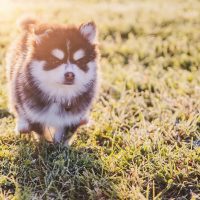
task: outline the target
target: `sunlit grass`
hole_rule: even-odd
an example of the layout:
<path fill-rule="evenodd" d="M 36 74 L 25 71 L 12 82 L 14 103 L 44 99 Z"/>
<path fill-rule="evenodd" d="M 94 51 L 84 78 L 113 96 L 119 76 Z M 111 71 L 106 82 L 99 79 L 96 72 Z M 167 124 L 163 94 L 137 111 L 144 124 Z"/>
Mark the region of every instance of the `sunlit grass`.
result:
<path fill-rule="evenodd" d="M 119 0 L 101 1 L 97 0 L 53 1 L 41 1 L 1 1 L 0 8 L 1 15 L 0 22 L 0 199 L 10 198 L 23 199 L 152 199 L 198 199 L 200 194 L 200 149 L 198 145 L 200 138 L 200 31 L 200 2 L 196 0 L 185 1 L 181 0 L 169 1 L 157 0 L 153 1 L 147 0 L 143 1 Z M 101 57 L 102 84 L 99 97 L 93 108 L 91 116 L 95 124 L 89 127 L 83 127 L 78 130 L 77 137 L 72 147 L 68 149 L 61 146 L 44 143 L 38 144 L 26 136 L 16 139 L 13 133 L 14 125 L 14 119 L 7 111 L 7 93 L 5 75 L 5 54 L 9 44 L 16 36 L 18 30 L 15 25 L 18 17 L 26 13 L 32 13 L 49 22 L 70 23 L 79 23 L 92 20 L 96 22 L 99 29 Z"/>

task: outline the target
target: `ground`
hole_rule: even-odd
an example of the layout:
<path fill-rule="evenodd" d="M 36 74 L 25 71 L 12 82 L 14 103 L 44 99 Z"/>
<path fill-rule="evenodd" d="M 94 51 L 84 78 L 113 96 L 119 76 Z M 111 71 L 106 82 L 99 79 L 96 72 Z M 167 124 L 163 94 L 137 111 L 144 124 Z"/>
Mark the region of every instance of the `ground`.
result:
<path fill-rule="evenodd" d="M 125 0 L 87 0 L 27 1 L 23 0 L 13 1 L 1 0 L 0 37 L 0 178 L 0 199 L 106 199 L 142 199 L 200 199 L 200 76 L 200 0 L 170 0 L 166 1 L 158 0 L 145 0 L 141 1 Z M 16 19 L 25 13 L 34 13 L 40 18 L 50 22 L 81 24 L 86 21 L 94 20 L 99 30 L 99 43 L 101 54 L 101 88 L 97 99 L 93 106 L 91 117 L 94 123 L 89 127 L 83 127 L 78 130 L 76 139 L 70 148 L 46 143 L 38 143 L 26 136 L 16 138 L 13 131 L 15 120 L 9 113 L 7 109 L 7 94 L 5 74 L 5 54 L 10 43 L 17 35 Z"/>

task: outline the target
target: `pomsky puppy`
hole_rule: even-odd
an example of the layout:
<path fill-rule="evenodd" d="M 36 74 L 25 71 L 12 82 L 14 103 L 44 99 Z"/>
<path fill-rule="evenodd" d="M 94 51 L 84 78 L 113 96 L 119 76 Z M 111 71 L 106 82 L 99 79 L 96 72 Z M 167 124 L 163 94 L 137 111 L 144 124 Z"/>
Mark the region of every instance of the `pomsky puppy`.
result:
<path fill-rule="evenodd" d="M 16 118 L 16 134 L 34 131 L 40 135 L 44 135 L 46 130 L 53 130 L 53 138 L 54 142 L 69 142 L 71 137 L 77 128 L 88 121 L 88 115 L 97 90 L 98 76 L 98 60 L 97 31 L 94 22 L 90 22 L 79 26 L 75 26 L 41 23 L 33 18 L 28 17 L 20 21 L 21 34 L 18 39 L 14 42 L 9 50 L 7 57 L 7 75 L 9 90 L 9 104 L 10 110 Z"/>

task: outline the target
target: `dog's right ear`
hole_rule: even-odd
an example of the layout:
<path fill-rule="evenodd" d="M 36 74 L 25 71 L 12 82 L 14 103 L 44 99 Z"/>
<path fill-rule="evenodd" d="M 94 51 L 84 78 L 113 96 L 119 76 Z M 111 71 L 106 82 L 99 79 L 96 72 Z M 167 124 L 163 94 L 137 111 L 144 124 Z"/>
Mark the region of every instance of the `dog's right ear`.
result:
<path fill-rule="evenodd" d="M 27 16 L 23 16 L 17 20 L 17 24 L 20 29 L 20 30 L 25 31 L 32 32 L 32 31 L 37 24 L 39 24 L 38 20 L 34 17 Z"/>
<path fill-rule="evenodd" d="M 34 17 L 28 16 L 22 16 L 17 22 L 17 24 L 21 31 L 28 32 L 31 36 L 33 42 L 37 45 L 41 44 L 42 40 L 42 38 L 48 34 L 48 30 L 38 30 L 39 24 L 40 24 L 38 20 Z"/>

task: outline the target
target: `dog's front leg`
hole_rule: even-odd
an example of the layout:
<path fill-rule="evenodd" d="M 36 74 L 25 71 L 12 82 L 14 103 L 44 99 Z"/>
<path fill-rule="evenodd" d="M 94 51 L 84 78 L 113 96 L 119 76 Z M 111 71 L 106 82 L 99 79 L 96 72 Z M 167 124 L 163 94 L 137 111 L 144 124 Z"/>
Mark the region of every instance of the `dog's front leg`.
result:
<path fill-rule="evenodd" d="M 65 146 L 71 146 L 72 143 L 74 139 L 73 139 L 74 137 L 73 136 L 77 128 L 78 127 L 72 126 L 74 127 L 67 127 L 55 129 L 54 138 L 54 142 L 57 143 L 64 143 Z"/>
<path fill-rule="evenodd" d="M 60 128 L 62 127 L 58 128 L 55 129 L 54 138 L 54 142 L 58 143 L 62 142 L 64 138 L 65 128 L 64 127 Z"/>
<path fill-rule="evenodd" d="M 16 125 L 15 130 L 16 135 L 20 135 L 21 133 L 25 133 L 30 132 L 30 125 L 28 121 L 29 120 L 27 120 L 23 117 L 22 116 L 18 116 L 16 121 Z"/>

